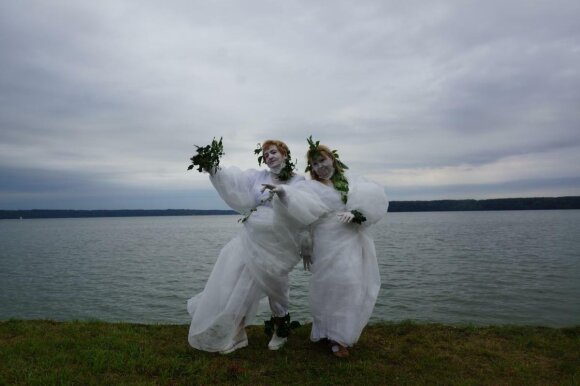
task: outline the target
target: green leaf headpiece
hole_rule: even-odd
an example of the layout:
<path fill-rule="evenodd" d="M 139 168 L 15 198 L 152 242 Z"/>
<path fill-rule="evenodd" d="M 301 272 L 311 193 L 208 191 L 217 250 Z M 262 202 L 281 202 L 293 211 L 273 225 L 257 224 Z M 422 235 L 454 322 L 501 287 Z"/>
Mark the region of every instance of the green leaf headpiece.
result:
<path fill-rule="evenodd" d="M 307 166 L 304 172 L 309 172 L 313 169 L 310 163 L 310 159 L 321 155 L 320 148 L 319 150 L 320 141 L 314 142 L 311 135 L 307 140 L 309 147 L 308 153 L 309 157 Z M 337 150 L 332 150 L 332 155 L 335 159 L 340 172 L 342 173 L 343 171 L 348 169 L 348 166 L 341 161 L 338 154 Z"/>
<path fill-rule="evenodd" d="M 281 181 L 287 181 L 294 176 L 295 164 L 292 162 L 290 150 L 288 148 L 288 153 L 285 161 L 285 165 L 282 169 L 278 175 L 278 179 Z M 254 149 L 254 155 L 258 155 L 258 165 L 261 166 L 261 163 L 264 162 L 262 144 L 258 143 L 256 149 Z"/>
<path fill-rule="evenodd" d="M 349 184 L 344 174 L 344 170 L 348 169 L 348 166 L 341 161 L 340 162 L 339 156 L 337 150 L 332 150 L 332 155 L 336 161 L 336 169 L 330 180 L 333 184 L 334 188 L 340 192 L 342 201 L 346 204 L 348 199 Z M 312 166 L 310 162 L 310 159 L 321 155 L 320 147 L 320 141 L 314 142 L 311 135 L 307 140 L 309 146 L 308 155 L 308 164 L 304 172 L 308 172 L 312 171 Z"/>

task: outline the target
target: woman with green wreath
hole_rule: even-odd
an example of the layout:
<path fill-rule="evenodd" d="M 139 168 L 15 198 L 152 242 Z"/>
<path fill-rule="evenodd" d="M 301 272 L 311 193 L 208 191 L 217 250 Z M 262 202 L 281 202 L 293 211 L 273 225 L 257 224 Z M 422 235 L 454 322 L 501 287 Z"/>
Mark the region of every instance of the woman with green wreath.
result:
<path fill-rule="evenodd" d="M 311 277 L 309 287 L 309 303 L 313 321 L 310 339 L 314 341 L 327 340 L 334 355 L 338 357 L 349 356 L 348 348 L 357 342 L 372 313 L 381 285 L 374 243 L 370 230 L 371 225 L 379 221 L 387 212 L 388 202 L 382 186 L 364 179 L 348 177 L 344 174 L 345 165 L 340 161 L 336 152 L 323 145 L 314 142 L 309 138 L 310 147 L 307 154 L 308 166 L 312 180 L 301 182 L 292 186 L 268 186 L 278 195 L 273 201 L 274 210 L 279 221 L 289 229 L 309 225 L 311 229 L 313 249 L 311 255 Z"/>
<path fill-rule="evenodd" d="M 248 345 L 245 327 L 253 321 L 261 298 L 268 297 L 272 313 L 270 324 L 271 339 L 268 348 L 275 351 L 286 343 L 289 327 L 288 300 L 288 274 L 300 259 L 296 238 L 298 233 L 279 237 L 273 231 L 274 218 L 270 193 L 264 191 L 263 184 L 274 186 L 293 184 L 305 178 L 294 173 L 289 148 L 280 140 L 267 140 L 257 151 L 259 163 L 263 160 L 269 170 L 241 170 L 235 166 L 223 168 L 208 165 L 192 157 L 195 166 L 200 165 L 199 171 L 209 171 L 211 182 L 224 201 L 233 209 L 244 215 L 242 228 L 236 237 L 222 249 L 203 291 L 188 301 L 187 308 L 192 318 L 188 338 L 190 345 L 196 349 L 227 354 Z M 197 151 L 212 151 L 221 154 L 221 139 L 219 144 L 215 143 Z"/>

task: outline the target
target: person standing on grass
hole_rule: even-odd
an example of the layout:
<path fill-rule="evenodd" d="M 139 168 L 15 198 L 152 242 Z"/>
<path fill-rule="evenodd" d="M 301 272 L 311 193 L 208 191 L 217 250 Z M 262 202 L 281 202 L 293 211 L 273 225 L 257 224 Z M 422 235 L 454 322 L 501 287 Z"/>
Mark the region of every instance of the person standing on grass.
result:
<path fill-rule="evenodd" d="M 388 202 L 383 188 L 377 184 L 361 178 L 346 177 L 343 170 L 347 168 L 339 159 L 337 152 L 315 142 L 310 137 L 308 141 L 310 147 L 307 153 L 308 167 L 312 180 L 289 186 L 266 186 L 277 195 L 272 204 L 276 213 L 289 229 L 301 225 L 310 225 L 313 245 L 310 269 L 312 273 L 309 288 L 309 303 L 313 321 L 310 337 L 312 341 L 328 341 L 332 353 L 337 357 L 343 358 L 349 356 L 348 348 L 357 342 L 372 313 L 381 285 L 374 243 L 370 230 L 371 225 L 379 221 L 387 212 Z"/>
<path fill-rule="evenodd" d="M 264 191 L 263 184 L 274 186 L 292 185 L 305 178 L 295 174 L 287 145 L 280 140 L 266 140 L 257 151 L 259 164 L 264 161 L 270 170 L 241 170 L 237 167 L 219 168 L 209 168 L 210 181 L 225 202 L 233 209 L 246 216 L 241 220 L 243 226 L 237 236 L 223 247 L 203 291 L 188 301 L 187 308 L 192 318 L 188 336 L 189 344 L 196 349 L 227 354 L 249 345 L 245 328 L 256 315 L 260 299 L 267 295 L 273 317 L 266 324 L 272 336 L 267 348 L 274 350 L 281 348 L 287 341 L 290 323 L 288 274 L 300 259 L 295 233 L 281 238 L 274 233 L 274 215 L 271 202 L 273 195 Z"/>

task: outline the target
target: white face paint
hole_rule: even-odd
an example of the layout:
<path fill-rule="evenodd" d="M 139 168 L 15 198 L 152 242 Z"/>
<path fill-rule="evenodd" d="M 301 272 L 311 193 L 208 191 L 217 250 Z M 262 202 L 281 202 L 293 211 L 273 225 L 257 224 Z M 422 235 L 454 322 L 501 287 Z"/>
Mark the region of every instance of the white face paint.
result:
<path fill-rule="evenodd" d="M 334 170 L 332 159 L 326 156 L 321 154 L 322 155 L 316 156 L 313 158 L 311 163 L 312 169 L 316 175 L 320 178 L 324 180 L 329 180 L 333 176 L 335 169 Z"/>
<path fill-rule="evenodd" d="M 263 151 L 263 157 L 264 161 L 268 166 L 273 173 L 279 173 L 283 166 L 284 158 L 282 154 L 275 145 L 272 145 Z"/>

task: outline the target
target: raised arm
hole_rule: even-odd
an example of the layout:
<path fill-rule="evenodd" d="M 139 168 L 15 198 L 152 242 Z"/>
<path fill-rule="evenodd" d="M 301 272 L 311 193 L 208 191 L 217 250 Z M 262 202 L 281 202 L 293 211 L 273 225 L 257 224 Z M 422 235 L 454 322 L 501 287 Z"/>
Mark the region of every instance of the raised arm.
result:
<path fill-rule="evenodd" d="M 213 185 L 221 197 L 231 208 L 240 213 L 243 213 L 255 207 L 256 203 L 255 193 L 253 189 L 255 183 L 261 171 L 251 169 L 243 171 L 236 167 L 232 166 L 233 167 L 221 168 L 210 173 L 210 180 Z"/>

